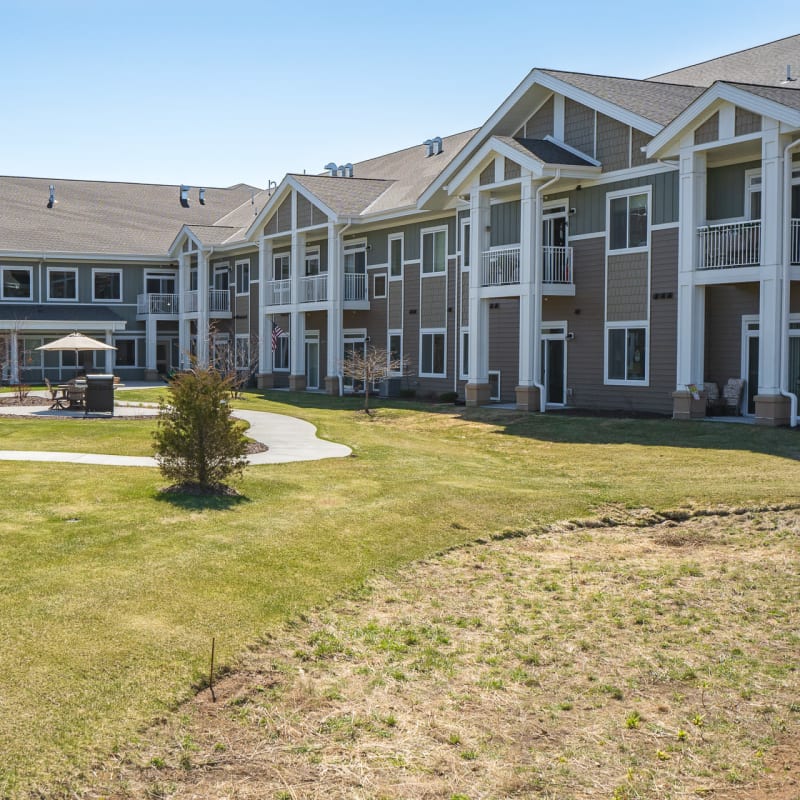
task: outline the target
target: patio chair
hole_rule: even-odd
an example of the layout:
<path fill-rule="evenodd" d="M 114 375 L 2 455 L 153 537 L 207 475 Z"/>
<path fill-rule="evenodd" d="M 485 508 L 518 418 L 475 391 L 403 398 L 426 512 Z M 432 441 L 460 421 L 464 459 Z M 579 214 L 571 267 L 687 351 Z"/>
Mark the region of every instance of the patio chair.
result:
<path fill-rule="evenodd" d="M 733 415 L 738 415 L 741 413 L 740 404 L 744 386 L 744 380 L 737 378 L 730 378 L 723 389 L 723 395 L 725 407 L 728 412 Z"/>
<path fill-rule="evenodd" d="M 703 386 L 706 396 L 707 413 L 713 416 L 722 413 L 724 406 L 724 398 L 721 397 L 718 385 L 714 382 L 705 382 Z"/>
<path fill-rule="evenodd" d="M 61 389 L 53 386 L 48 378 L 45 378 L 45 383 L 50 396 L 49 398 L 51 402 L 50 409 L 65 409 L 66 405 L 67 399 Z"/>
<path fill-rule="evenodd" d="M 65 392 L 69 408 L 83 408 L 85 399 L 86 385 L 85 383 L 75 382 L 70 382 L 67 386 L 66 392 Z"/>

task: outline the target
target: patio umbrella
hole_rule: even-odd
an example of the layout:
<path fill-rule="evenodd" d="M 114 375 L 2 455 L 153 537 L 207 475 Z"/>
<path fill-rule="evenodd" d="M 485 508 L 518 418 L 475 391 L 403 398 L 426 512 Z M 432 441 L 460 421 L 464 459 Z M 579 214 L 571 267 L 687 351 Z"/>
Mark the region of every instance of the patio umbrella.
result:
<path fill-rule="evenodd" d="M 77 332 L 73 333 L 48 343 L 36 348 L 37 350 L 50 351 L 75 351 L 76 355 L 76 365 L 78 362 L 78 353 L 84 351 L 96 351 L 115 350 L 118 348 L 101 341 Z"/>

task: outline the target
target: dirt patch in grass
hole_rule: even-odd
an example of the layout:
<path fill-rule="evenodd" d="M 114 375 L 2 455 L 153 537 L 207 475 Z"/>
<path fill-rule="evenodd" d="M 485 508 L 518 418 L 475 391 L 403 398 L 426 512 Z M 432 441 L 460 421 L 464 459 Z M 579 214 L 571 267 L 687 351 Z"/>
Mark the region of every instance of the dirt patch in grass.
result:
<path fill-rule="evenodd" d="M 243 658 L 239 668 L 216 684 L 216 704 L 207 690 L 96 772 L 88 797 L 137 797 L 271 799 L 450 798 L 690 798 L 787 800 L 798 797 L 800 766 L 800 552 L 800 513 L 791 510 L 699 516 L 680 522 L 610 508 L 601 529 L 572 524 L 457 549 L 387 579 L 376 578 L 356 596 L 286 626 Z"/>

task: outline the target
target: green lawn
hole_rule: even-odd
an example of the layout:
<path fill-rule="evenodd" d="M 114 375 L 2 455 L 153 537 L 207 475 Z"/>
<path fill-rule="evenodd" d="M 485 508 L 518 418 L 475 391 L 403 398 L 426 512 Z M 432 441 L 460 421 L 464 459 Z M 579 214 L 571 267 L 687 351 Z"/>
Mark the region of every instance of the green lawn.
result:
<path fill-rule="evenodd" d="M 3 614 L 0 623 L 0 664 L 4 690 L 0 696 L 0 795 L 16 796 L 36 787 L 51 797 L 90 764 L 136 736 L 148 722 L 172 710 L 206 674 L 212 636 L 216 637 L 218 663 L 228 664 L 288 616 L 297 615 L 357 585 L 374 572 L 384 572 L 466 541 L 562 519 L 602 514 L 608 503 L 665 510 L 686 506 L 776 504 L 798 499 L 800 442 L 798 432 L 727 425 L 523 415 L 511 412 L 403 405 L 383 406 L 372 419 L 356 412 L 358 401 L 334 400 L 322 396 L 270 393 L 267 399 L 249 393 L 240 406 L 287 413 L 313 421 L 322 436 L 352 446 L 354 458 L 250 468 L 239 487 L 245 498 L 239 501 L 162 498 L 157 491 L 164 483 L 156 470 L 0 462 L 3 484 L 0 549 Z M 1 420 L 0 448 L 148 453 L 152 421 Z M 156 392 L 129 393 L 124 399 L 153 399 Z M 80 432 L 72 438 L 71 421 Z"/>

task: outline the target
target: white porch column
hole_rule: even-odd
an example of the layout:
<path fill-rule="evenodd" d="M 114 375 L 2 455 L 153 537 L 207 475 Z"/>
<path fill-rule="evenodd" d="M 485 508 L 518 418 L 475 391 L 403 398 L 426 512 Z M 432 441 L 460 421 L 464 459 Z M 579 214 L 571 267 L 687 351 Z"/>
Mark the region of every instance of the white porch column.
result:
<path fill-rule="evenodd" d="M 488 301 L 482 297 L 483 252 L 489 248 L 490 235 L 490 197 L 488 193 L 482 192 L 476 180 L 472 185 L 470 196 L 470 262 L 469 293 L 469 354 L 468 358 L 469 372 L 468 382 L 465 388 L 466 404 L 470 406 L 485 405 L 489 400 L 488 364 L 489 356 L 489 334 Z"/>
<path fill-rule="evenodd" d="M 300 280 L 303 270 L 305 246 L 305 235 L 297 232 L 297 193 L 293 191 L 292 195 L 291 216 L 292 221 L 290 258 L 291 296 L 292 311 L 290 317 L 290 367 L 289 384 L 291 389 L 301 391 L 305 389 L 306 382 L 305 371 L 305 315 L 303 311 L 297 310 L 300 296 Z"/>
<path fill-rule="evenodd" d="M 537 292 L 536 275 L 536 263 L 540 255 L 540 227 L 536 193 L 530 174 L 523 173 L 523 180 L 521 185 L 520 272 L 519 327 L 519 384 L 516 389 L 517 408 L 529 411 L 539 411 L 541 404 L 536 383 L 541 372 L 539 337 L 541 326 L 541 293 Z"/>
<path fill-rule="evenodd" d="M 115 367 L 116 350 L 105 350 L 104 367 L 105 374 L 112 374 Z M 113 331 L 110 329 L 106 329 L 105 334 L 105 343 L 109 345 L 113 346 Z"/>
<path fill-rule="evenodd" d="M 187 369 L 190 365 L 190 353 L 191 349 L 190 334 L 190 323 L 186 315 L 186 298 L 189 288 L 189 280 L 190 258 L 181 252 L 179 256 L 178 281 L 177 285 L 179 316 L 178 323 L 179 345 L 179 365 L 181 369 Z"/>
<path fill-rule="evenodd" d="M 157 375 L 157 321 L 149 315 L 146 321 L 146 345 L 145 380 L 154 380 Z"/>
<path fill-rule="evenodd" d="M 673 416 L 677 419 L 687 419 L 705 416 L 705 398 L 694 399 L 687 387 L 691 384 L 700 385 L 704 382 L 705 318 L 705 287 L 695 285 L 697 244 L 697 228 L 706 223 L 706 189 L 707 181 L 705 153 L 694 151 L 693 133 L 681 141 L 679 192 L 680 211 L 678 261 L 676 387 L 673 397 Z"/>
<path fill-rule="evenodd" d="M 19 342 L 17 330 L 11 330 L 8 335 L 9 347 L 9 381 L 11 385 L 16 385 L 20 383 L 20 373 Z M 44 357 L 44 353 L 42 353 L 42 360 Z"/>
<path fill-rule="evenodd" d="M 267 283 L 269 279 L 272 260 L 272 242 L 262 236 L 259 241 L 258 292 L 258 374 L 257 380 L 259 388 L 271 388 L 272 384 L 273 363 L 271 346 L 272 336 L 272 317 L 267 312 L 266 298 L 267 294 Z"/>
<path fill-rule="evenodd" d="M 337 395 L 341 392 L 339 379 L 343 354 L 343 244 L 334 224 L 329 222 L 327 242 L 328 279 L 327 328 L 326 347 L 327 359 L 325 384 L 327 393 Z"/>
<path fill-rule="evenodd" d="M 209 273 L 209 253 L 199 248 L 198 254 L 197 289 L 197 303 L 198 307 L 197 322 L 197 359 L 199 367 L 209 367 L 209 338 L 210 330 L 209 297 L 210 284 Z"/>

